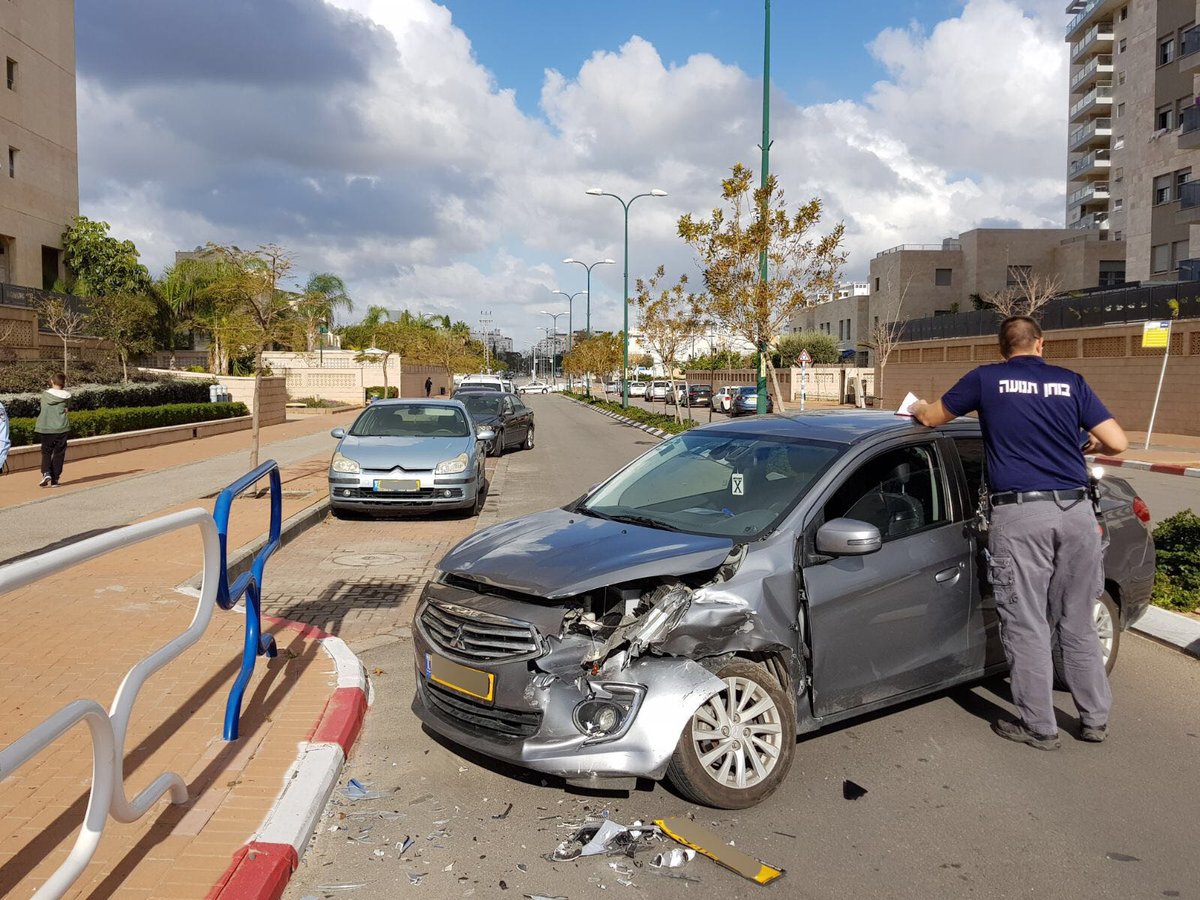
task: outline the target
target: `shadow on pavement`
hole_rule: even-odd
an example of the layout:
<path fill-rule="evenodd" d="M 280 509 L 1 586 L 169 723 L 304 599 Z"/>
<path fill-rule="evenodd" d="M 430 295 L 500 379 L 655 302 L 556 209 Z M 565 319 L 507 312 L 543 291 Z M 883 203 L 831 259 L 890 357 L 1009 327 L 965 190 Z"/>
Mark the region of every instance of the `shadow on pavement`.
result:
<path fill-rule="evenodd" d="M 281 603 L 268 598 L 264 604 L 264 612 L 319 628 L 335 636 L 340 634 L 345 620 L 351 612 L 366 610 L 396 610 L 423 587 L 423 579 L 415 578 L 406 581 L 366 576 L 353 581 L 338 579 L 327 584 L 318 595 L 299 599 L 294 597 Z"/>
<path fill-rule="evenodd" d="M 93 529 L 68 536 L 38 549 L 30 551 L 0 560 L 0 565 L 3 565 L 34 557 L 49 551 L 69 546 L 89 538 L 112 531 L 121 526 L 114 526 L 103 528 Z"/>

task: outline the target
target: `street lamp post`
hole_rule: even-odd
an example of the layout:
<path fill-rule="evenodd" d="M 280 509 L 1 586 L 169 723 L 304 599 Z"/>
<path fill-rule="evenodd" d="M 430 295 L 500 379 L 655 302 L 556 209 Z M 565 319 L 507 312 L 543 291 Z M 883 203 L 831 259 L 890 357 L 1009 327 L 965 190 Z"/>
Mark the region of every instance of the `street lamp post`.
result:
<path fill-rule="evenodd" d="M 550 372 L 552 383 L 556 383 L 556 377 L 554 365 L 554 356 L 557 346 L 557 340 L 558 336 L 557 327 L 557 318 L 563 315 L 567 315 L 567 312 L 553 313 L 541 310 L 541 314 L 546 315 L 552 318 L 553 324 L 552 340 L 550 347 Z"/>
<path fill-rule="evenodd" d="M 587 336 L 590 338 L 592 334 L 590 322 L 590 281 L 591 271 L 596 265 L 607 264 L 615 264 L 615 260 L 605 259 L 589 264 L 574 258 L 565 258 L 562 263 L 569 264 L 579 264 L 584 267 L 587 273 L 587 290 L 584 292 L 587 296 L 586 328 Z"/>
<path fill-rule="evenodd" d="M 572 294 L 559 290 L 555 290 L 551 293 L 561 295 L 567 298 L 568 306 L 568 327 L 567 350 L 569 353 L 573 348 L 573 301 L 575 297 L 589 293 L 586 291 L 582 291 Z M 573 390 L 573 380 L 568 375 L 568 388 Z"/>
<path fill-rule="evenodd" d="M 629 267 L 629 208 L 635 200 L 645 196 L 666 197 L 668 192 L 658 189 L 654 189 L 648 192 L 638 194 L 626 201 L 618 195 L 605 191 L 600 188 L 591 188 L 586 190 L 587 194 L 597 196 L 608 196 L 618 200 L 624 208 L 624 266 L 623 289 L 623 360 L 622 381 L 623 385 L 622 408 L 628 408 L 629 392 L 628 376 L 629 364 L 628 358 L 629 336 L 629 299 L 628 295 Z"/>

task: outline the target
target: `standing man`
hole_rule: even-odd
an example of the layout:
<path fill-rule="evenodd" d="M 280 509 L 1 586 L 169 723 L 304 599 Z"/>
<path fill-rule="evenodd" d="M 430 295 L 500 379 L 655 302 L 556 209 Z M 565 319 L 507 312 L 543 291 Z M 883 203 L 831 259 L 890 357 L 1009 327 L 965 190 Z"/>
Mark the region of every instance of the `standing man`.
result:
<path fill-rule="evenodd" d="M 65 390 L 65 374 L 59 373 L 51 377 L 49 387 L 42 392 L 40 412 L 35 424 L 35 431 L 41 443 L 41 486 L 57 487 L 62 473 L 69 432 L 69 425 L 66 402 L 72 395 Z"/>
<path fill-rule="evenodd" d="M 1094 622 L 1093 605 L 1103 588 L 1100 534 L 1087 490 L 1088 475 L 1084 454 L 1098 450 L 1117 455 L 1129 446 L 1125 433 L 1079 374 L 1044 362 L 1042 332 L 1036 321 L 1026 316 L 1010 316 L 1000 324 L 999 343 L 1004 362 L 975 368 L 933 404 L 918 399 L 908 410 L 922 425 L 936 426 L 977 410 L 982 428 L 992 509 L 988 545 L 990 576 L 1000 618 L 1002 640 L 1010 668 L 1011 691 L 1021 720 L 996 722 L 992 727 L 999 736 L 1046 751 L 1060 747 L 1052 695 L 1053 678 L 1052 637 L 1057 634 L 1062 652 L 1064 678 L 1079 712 L 1082 740 L 1097 743 L 1107 736 L 1111 694 Z M 1081 448 L 1081 431 L 1089 433 Z"/>
<path fill-rule="evenodd" d="M 430 398 L 433 385 L 432 378 L 427 376 L 425 383 L 425 394 L 426 398 Z"/>
<path fill-rule="evenodd" d="M 0 405 L 0 475 L 7 473 L 7 457 L 11 447 L 10 428 L 6 409 L 2 402 Z"/>

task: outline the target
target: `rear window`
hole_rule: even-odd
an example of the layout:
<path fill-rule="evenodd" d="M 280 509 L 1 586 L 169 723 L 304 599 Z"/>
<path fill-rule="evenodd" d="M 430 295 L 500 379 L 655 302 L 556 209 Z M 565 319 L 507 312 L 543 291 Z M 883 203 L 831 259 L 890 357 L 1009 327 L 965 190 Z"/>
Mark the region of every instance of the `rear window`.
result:
<path fill-rule="evenodd" d="M 349 433 L 356 437 L 467 437 L 470 433 L 467 418 L 463 410 L 457 407 L 428 404 L 376 404 L 366 409 L 353 424 Z"/>

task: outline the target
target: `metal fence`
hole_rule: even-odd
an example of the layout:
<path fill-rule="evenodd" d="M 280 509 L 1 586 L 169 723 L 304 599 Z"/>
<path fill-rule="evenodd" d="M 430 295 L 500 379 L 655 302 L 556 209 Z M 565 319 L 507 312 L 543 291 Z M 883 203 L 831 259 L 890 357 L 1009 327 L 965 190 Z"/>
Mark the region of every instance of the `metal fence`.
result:
<path fill-rule="evenodd" d="M 1123 324 L 1173 318 L 1200 318 L 1200 282 L 1181 282 L 1172 284 L 1118 288 L 1076 297 L 1064 297 L 1051 301 L 1036 314 L 1043 329 L 1047 331 L 1114 324 Z M 919 341 L 994 335 L 1001 318 L 996 312 L 989 309 L 910 320 L 903 324 L 900 334 L 901 341 Z"/>

